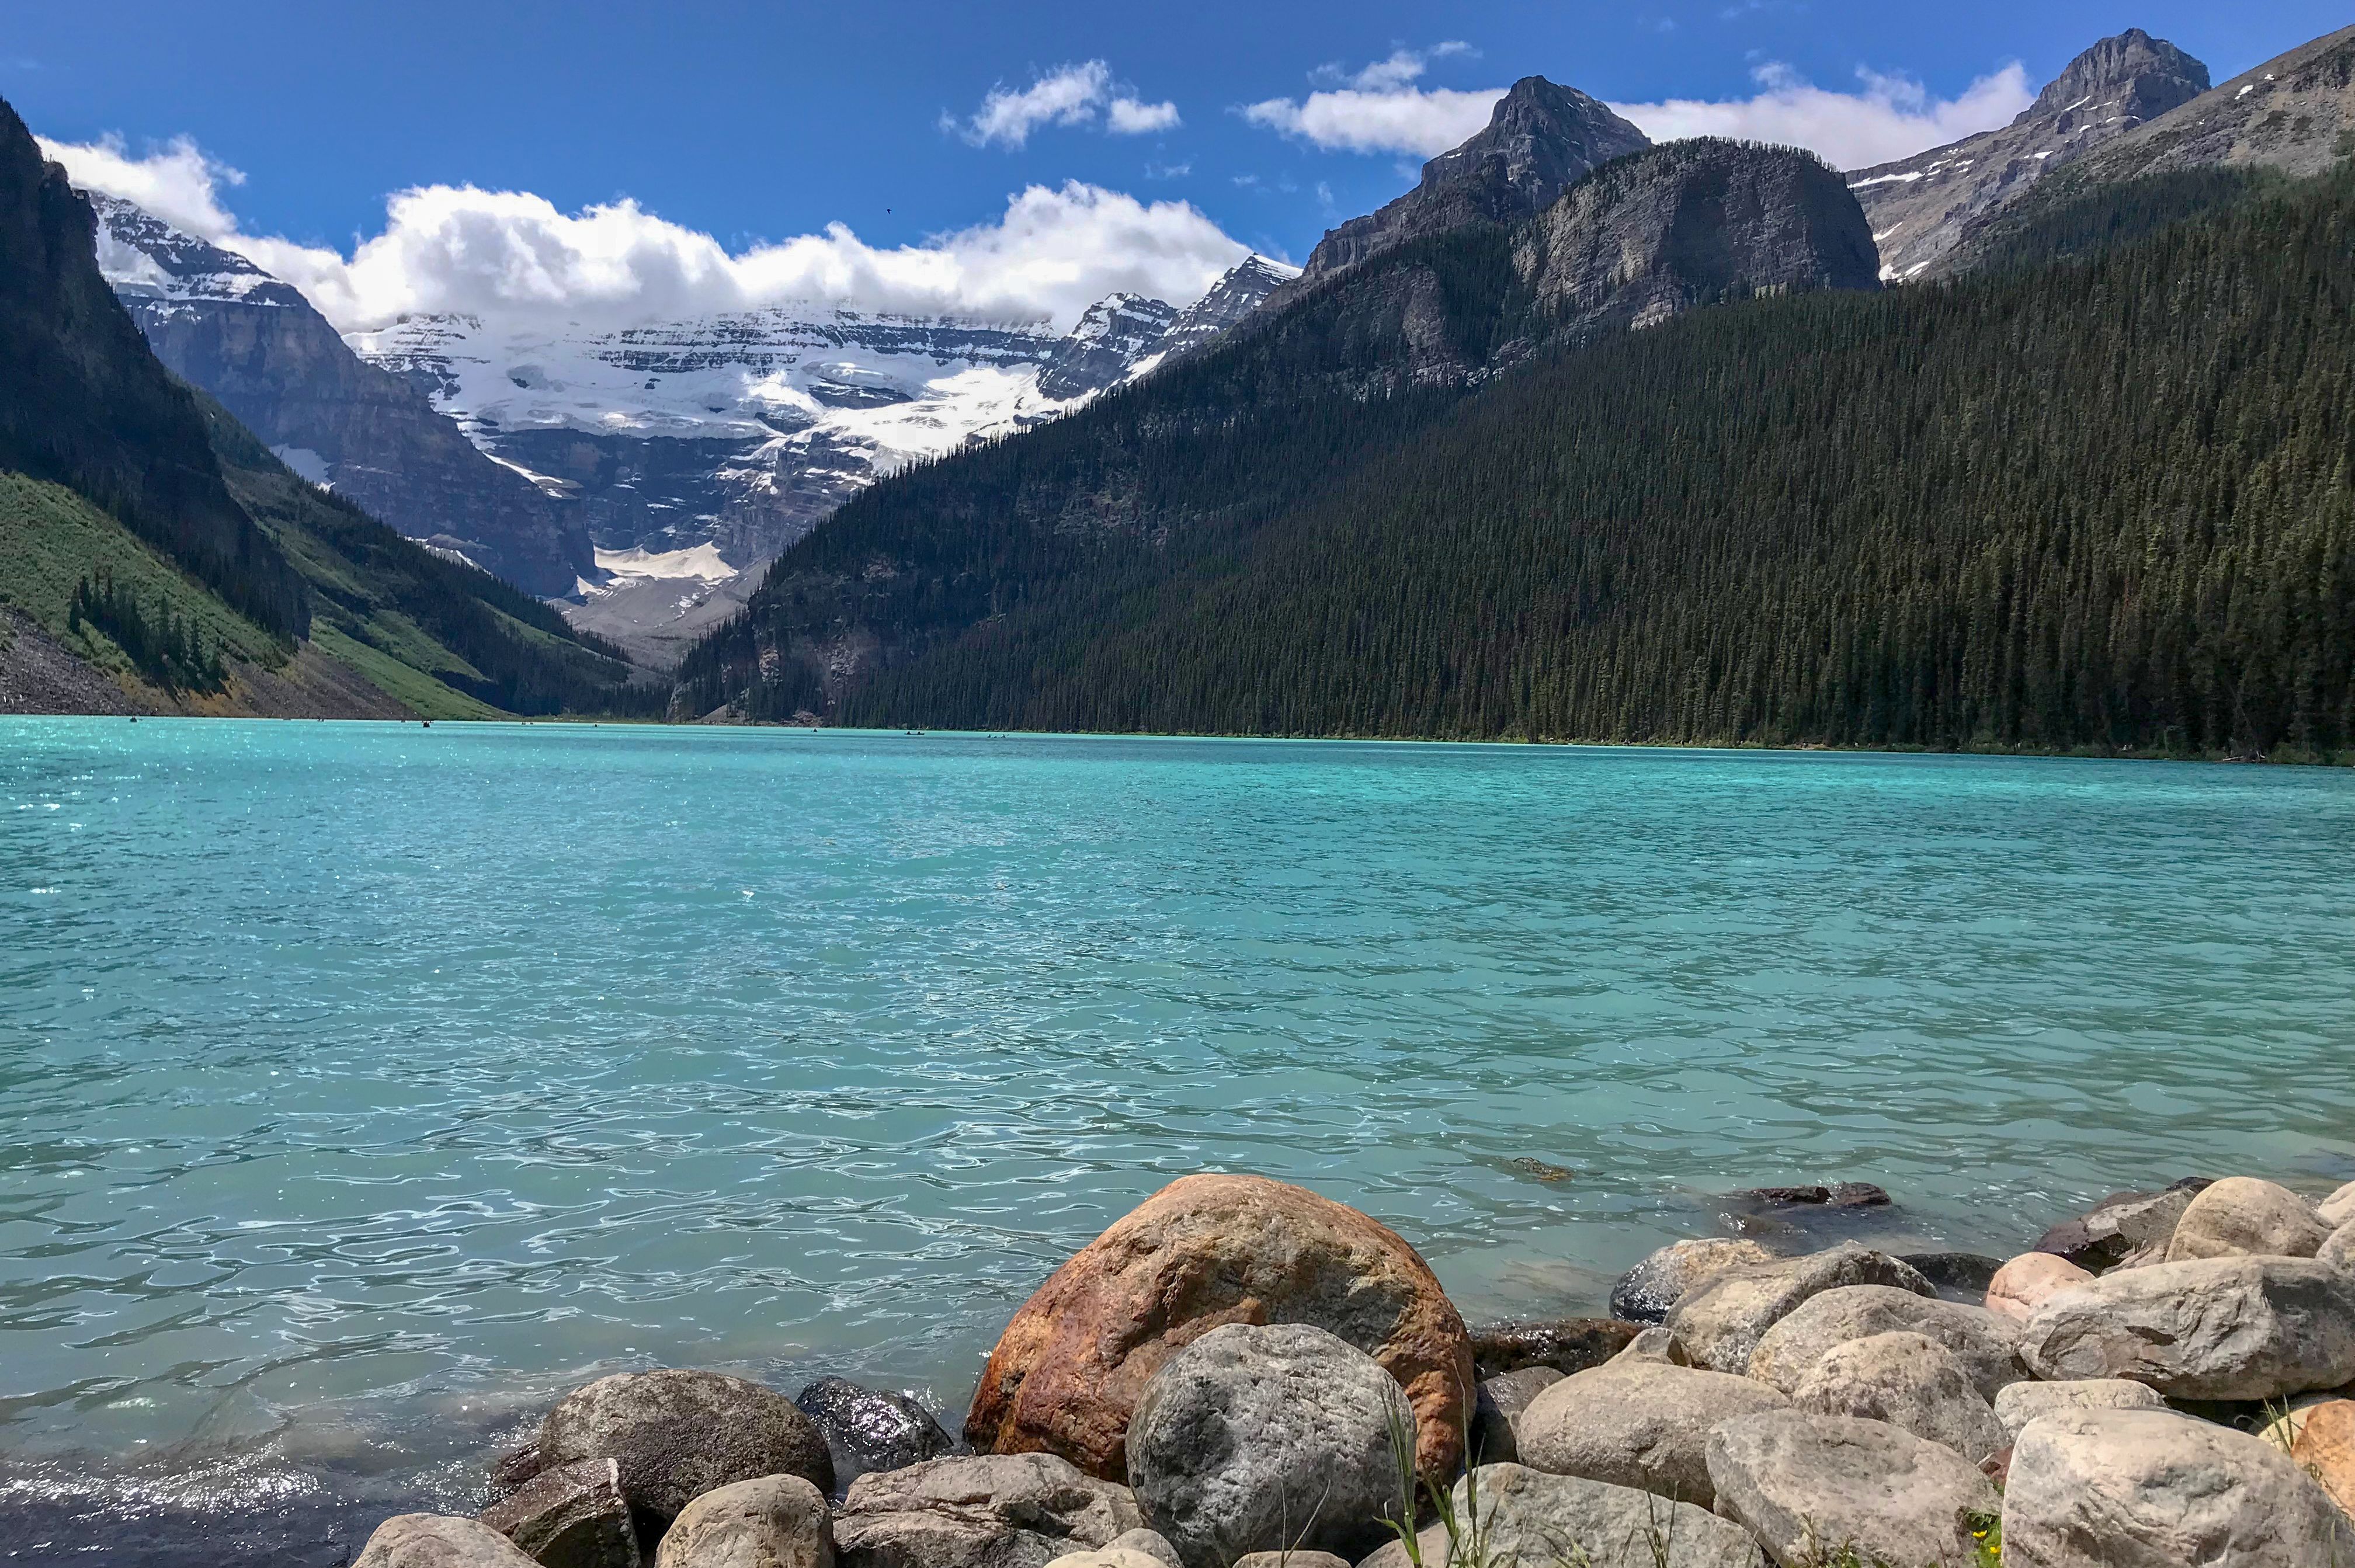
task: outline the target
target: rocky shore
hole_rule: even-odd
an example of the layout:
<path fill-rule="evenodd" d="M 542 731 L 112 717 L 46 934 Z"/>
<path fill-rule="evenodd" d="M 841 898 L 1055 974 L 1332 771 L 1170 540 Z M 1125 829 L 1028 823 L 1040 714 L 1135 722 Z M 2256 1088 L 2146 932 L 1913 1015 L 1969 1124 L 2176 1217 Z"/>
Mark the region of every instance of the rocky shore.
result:
<path fill-rule="evenodd" d="M 1415 1249 L 1379 1221 L 1316 1194 L 1254 1176 L 1199 1175 L 1168 1186 L 1065 1263 L 1015 1315 L 995 1347 L 957 1437 L 907 1397 L 823 1378 L 794 1397 L 714 1371 L 661 1371 L 606 1376 L 563 1397 L 530 1444 L 491 1463 L 487 1505 L 476 1518 L 410 1513 L 385 1521 L 357 1559 L 359 1568 L 2355 1568 L 2355 1182 L 2318 1202 L 2247 1176 L 2115 1195 L 2008 1261 L 1949 1253 L 1895 1255 L 1850 1243 L 1790 1255 L 1748 1237 L 1684 1240 L 1646 1257 L 1613 1289 L 1610 1317 L 1468 1328 Z M 1740 1194 L 1755 1213 L 1886 1205 L 1879 1188 L 1847 1184 Z"/>

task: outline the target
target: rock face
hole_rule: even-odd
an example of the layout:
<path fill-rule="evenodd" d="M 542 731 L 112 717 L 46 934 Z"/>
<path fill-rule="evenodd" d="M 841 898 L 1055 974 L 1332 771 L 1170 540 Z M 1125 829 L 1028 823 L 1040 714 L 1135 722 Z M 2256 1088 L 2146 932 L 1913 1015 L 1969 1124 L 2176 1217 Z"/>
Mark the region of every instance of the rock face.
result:
<path fill-rule="evenodd" d="M 831 1522 L 825 1498 L 808 1482 L 794 1476 L 772 1476 L 731 1484 L 702 1494 L 688 1504 L 661 1539 L 654 1568 L 832 1568 L 834 1555 Z"/>
<path fill-rule="evenodd" d="M 2316 1260 L 2223 1258 L 2160 1264 L 2116 1273 L 2048 1300 L 2026 1324 L 2020 1350 L 2030 1368 L 2046 1381 L 2120 1377 L 2145 1383 L 2167 1397 L 2200 1400 L 2262 1400 L 2355 1381 L 2355 1278 Z"/>
<path fill-rule="evenodd" d="M 1764 1333 L 1747 1369 L 1748 1373 L 1792 1394 L 1820 1359 L 1839 1344 L 1896 1330 L 1925 1335 L 1955 1354 L 1982 1399 L 1990 1402 L 2000 1388 L 2029 1374 L 2018 1353 L 2020 1328 L 1982 1308 L 1881 1285 L 1857 1285 L 1822 1292 L 1804 1302 Z"/>
<path fill-rule="evenodd" d="M 638 1568 L 638 1544 L 628 1505 L 621 1490 L 616 1461 L 603 1458 L 582 1460 L 541 1470 L 481 1514 L 481 1521 L 499 1532 L 544 1568 Z"/>
<path fill-rule="evenodd" d="M 1469 1525 L 1474 1519 L 1476 1492 L 1480 1560 L 1494 1565 L 1582 1563 L 1596 1568 L 1760 1568 L 1760 1547 L 1742 1529 L 1689 1503 L 1670 1501 L 1644 1491 L 1580 1477 L 1544 1474 L 1515 1465 L 1500 1464 L 1480 1467 L 1470 1486 L 1459 1478 L 1452 1499 L 1457 1518 Z M 1435 1524 L 1419 1537 L 1425 1568 L 1442 1568 L 1450 1561 L 1446 1533 Z M 1404 1546 L 1394 1541 L 1365 1561 L 1359 1568 L 1410 1568 Z M 1456 1561 L 1470 1560 L 1468 1549 Z"/>
<path fill-rule="evenodd" d="M 1549 208 L 1572 184 L 1604 163 L 1650 145 L 1645 134 L 1593 97 L 1533 76 L 1517 81 L 1497 105 L 1487 128 L 1455 149 L 1425 163 L 1419 186 L 1372 214 L 1352 219 L 1327 232 L 1312 252 L 1297 287 L 1309 286 L 1404 242 L 1481 221 L 1509 224 Z"/>
<path fill-rule="evenodd" d="M 2181 169 L 2218 165 L 2274 167 L 2295 176 L 2322 173 L 2339 160 L 2340 134 L 2355 126 L 2355 26 L 2330 33 L 2276 57 L 2160 116 L 2072 169 L 2072 181 L 2126 179 Z"/>
<path fill-rule="evenodd" d="M 2319 1568 L 2355 1553 L 2355 1536 L 2319 1487 L 2276 1448 L 2255 1437 L 2169 1411 L 2086 1410 L 2046 1415 L 2028 1424 L 2014 1450 L 2002 1513 L 2006 1568 L 2113 1568 L 2116 1564 L 2232 1563 L 2237 1568 Z"/>
<path fill-rule="evenodd" d="M 2032 1252 L 2013 1258 L 1998 1269 L 1985 1290 L 1985 1306 L 1990 1313 L 2023 1324 L 2037 1306 L 2059 1291 L 2089 1282 L 2096 1276 L 2065 1259 L 2049 1253 Z"/>
<path fill-rule="evenodd" d="M 1177 361 L 1201 350 L 1260 307 L 1278 287 L 1298 275 L 1297 271 L 1254 254 L 1229 271 L 1201 299 L 1179 313 L 1148 356 L 1152 363 L 1135 366 L 1137 373 Z"/>
<path fill-rule="evenodd" d="M 2313 1477 L 2342 1513 L 2355 1519 L 2355 1399 L 2341 1398 L 2321 1403 L 2309 1410 L 2293 1442 L 2290 1457 L 2302 1470 Z"/>
<path fill-rule="evenodd" d="M 2011 1384 L 1998 1392 L 1993 1410 L 2010 1440 L 2015 1440 L 2029 1423 L 2044 1414 L 2084 1409 L 2165 1410 L 2167 1406 L 2159 1395 L 2144 1384 L 2118 1379 L 2093 1379 L 2052 1382 L 2030 1381 Z"/>
<path fill-rule="evenodd" d="M 2355 1221 L 2337 1229 L 2322 1244 L 2316 1253 L 2317 1260 L 2341 1272 L 2355 1272 Z"/>
<path fill-rule="evenodd" d="M 505 1537 L 479 1520 L 419 1513 L 395 1516 L 376 1528 L 353 1564 L 353 1568 L 533 1568 L 533 1562 Z"/>
<path fill-rule="evenodd" d="M 1975 1464 L 2006 1445 L 2009 1436 L 1953 1350 L 1919 1333 L 1889 1332 L 1833 1346 L 1800 1380 L 1791 1401 L 1797 1409 L 1823 1414 L 1859 1417 L 1884 1422 L 1948 1448 Z"/>
<path fill-rule="evenodd" d="M 1745 1526 L 1782 1568 L 1807 1568 L 1852 1544 L 1862 1561 L 1908 1564 L 1969 1564 L 1977 1562 L 1972 1520 L 1998 1513 L 2001 1499 L 1986 1476 L 1950 1449 L 1881 1422 L 1785 1411 L 1742 1417 L 1721 1424 L 1709 1439 L 1708 1464 L 1717 1494 L 1717 1512 Z"/>
<path fill-rule="evenodd" d="M 1772 1263 L 1774 1255 L 1755 1241 L 1704 1238 L 1678 1241 L 1653 1252 L 1618 1279 L 1609 1295 L 1609 1307 L 1614 1317 L 1634 1322 L 1661 1324 L 1683 1296 L 1728 1269 Z"/>
<path fill-rule="evenodd" d="M 1071 1552 L 1103 1548 L 1144 1524 L 1129 1488 L 1085 1476 L 1066 1461 L 1043 1454 L 943 1457 L 896 1471 L 870 1473 L 853 1484 L 834 1522 L 836 1552 L 842 1568 L 1039 1568 Z"/>
<path fill-rule="evenodd" d="M 2211 1183 L 2206 1178 L 2188 1178 L 2157 1192 L 2128 1191 L 2112 1195 L 2083 1216 L 2052 1226 L 2038 1243 L 2035 1251 L 2054 1254 L 2097 1275 L 2131 1258 L 2138 1262 L 2161 1262 L 2177 1224 L 2193 1199 Z"/>
<path fill-rule="evenodd" d="M 1564 1374 L 1549 1366 L 1534 1366 L 1485 1380 L 1478 1386 L 1466 1464 L 1518 1463 L 1518 1423 L 1531 1403 L 1546 1389 L 1561 1381 Z"/>
<path fill-rule="evenodd" d="M 485 455 L 420 392 L 399 377 L 360 359 L 300 293 L 241 258 L 174 229 L 128 201 L 99 194 L 91 197 L 106 233 L 101 254 L 110 280 L 159 359 L 177 375 L 209 392 L 304 477 L 325 484 L 407 536 L 456 553 L 537 594 L 562 594 L 599 571 L 582 522 L 520 475 Z"/>
<path fill-rule="evenodd" d="M 1599 1365 L 1617 1355 L 1639 1332 L 1636 1324 L 1613 1318 L 1572 1318 L 1544 1322 L 1514 1322 L 1482 1325 L 1468 1331 L 1476 1373 L 1483 1380 L 1528 1368 L 1545 1367 L 1566 1375 Z"/>
<path fill-rule="evenodd" d="M 1886 278 L 1905 281 L 1932 271 L 1957 247 L 1969 222 L 2010 202 L 2047 172 L 2194 99 L 2211 86 L 2208 68 L 2172 45 L 2134 29 L 2096 43 L 2074 59 L 2011 123 L 1902 160 L 1854 171 L 1848 178 L 1872 225 Z"/>
<path fill-rule="evenodd" d="M 1885 1254 L 1849 1243 L 1823 1252 L 1728 1271 L 1685 1296 L 1667 1321 L 1697 1365 L 1736 1374 L 1748 1372 L 1752 1357 L 1769 1328 L 1810 1298 L 1829 1290 L 1861 1285 L 1885 1285 L 1927 1297 L 1935 1296 L 1934 1288 L 1913 1269 Z"/>
<path fill-rule="evenodd" d="M 653 1536 L 699 1494 L 733 1482 L 782 1474 L 801 1477 L 824 1493 L 833 1488 L 832 1467 L 822 1435 L 809 1418 L 783 1395 L 750 1381 L 707 1371 L 666 1370 L 608 1376 L 576 1390 L 558 1404 L 543 1424 L 539 1451 L 544 1468 L 609 1456 L 618 1463 L 618 1482 L 645 1535 Z"/>
<path fill-rule="evenodd" d="M 1130 1483 L 1146 1524 L 1167 1539 L 1189 1568 L 1225 1568 L 1243 1553 L 1300 1546 L 1334 1552 L 1354 1561 L 1372 1551 L 1387 1534 L 1380 1520 L 1400 1510 L 1400 1461 L 1391 1436 L 1412 1432 L 1413 1413 L 1395 1380 L 1368 1355 L 1322 1328 L 1298 1324 L 1255 1326 L 1234 1324 L 1211 1330 L 1167 1361 L 1143 1392 L 1129 1429 L 1125 1452 Z"/>
<path fill-rule="evenodd" d="M 1625 1362 L 1578 1373 L 1541 1393 L 1524 1414 L 1518 1427 L 1523 1463 L 1535 1469 L 1635 1488 L 1709 1508 L 1715 1499 L 1706 1455 L 1710 1433 L 1718 1424 L 1736 1416 L 1785 1408 L 1790 1403 L 1780 1392 L 1749 1378 L 1657 1363 Z"/>
<path fill-rule="evenodd" d="M 899 1469 L 948 1453 L 954 1442 L 920 1404 L 906 1395 L 865 1388 L 837 1377 L 826 1377 L 808 1385 L 795 1397 L 795 1405 L 816 1424 L 825 1440 L 833 1467 L 837 1495 L 868 1471 Z"/>
<path fill-rule="evenodd" d="M 1159 300 L 1124 292 L 1114 293 L 1091 306 L 1042 368 L 1039 383 L 1041 393 L 1060 400 L 1078 398 L 1113 385 L 1125 378 L 1134 365 L 1157 347 L 1179 315 L 1178 308 Z"/>
<path fill-rule="evenodd" d="M 1864 215 L 1837 173 L 1808 153 L 1704 138 L 1670 143 L 1614 163 L 1575 186 L 1516 238 L 1515 267 L 1532 290 L 1540 313 L 1553 313 L 1555 337 L 1577 339 L 1656 324 L 1696 304 L 1755 293 L 1829 288 L 1878 290 L 1878 256 Z"/>
<path fill-rule="evenodd" d="M 2167 1262 L 2234 1256 L 2313 1256 L 2330 1232 L 2303 1199 L 2274 1183 L 2249 1178 L 2231 1178 L 2218 1181 L 2200 1193 L 2187 1208 L 2169 1241 Z"/>
<path fill-rule="evenodd" d="M 1100 1477 L 1126 1475 L 1125 1436 L 1131 1413 L 1147 1381 L 1185 1346 L 1223 1324 L 1302 1323 L 1322 1328 L 1373 1357 L 1406 1391 L 1418 1421 L 1418 1464 L 1426 1475 L 1454 1471 L 1475 1381 L 1465 1327 L 1425 1263 L 1397 1233 L 1363 1214 L 1299 1188 L 1252 1176 L 1203 1175 L 1174 1181 L 1065 1263 L 1014 1316 L 988 1360 L 965 1424 L 966 1440 L 981 1450 L 1057 1453 Z"/>

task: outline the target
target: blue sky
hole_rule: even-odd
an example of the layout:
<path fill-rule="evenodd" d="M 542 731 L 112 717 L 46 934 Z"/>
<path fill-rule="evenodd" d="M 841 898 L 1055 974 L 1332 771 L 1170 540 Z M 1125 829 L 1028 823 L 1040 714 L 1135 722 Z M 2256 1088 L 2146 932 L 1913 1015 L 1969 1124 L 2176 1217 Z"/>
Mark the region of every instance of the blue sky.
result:
<path fill-rule="evenodd" d="M 1305 113 L 1311 92 L 1416 95 L 1415 113 L 1535 71 L 1627 105 L 1689 98 L 1736 105 L 1810 84 L 1817 92 L 1805 123 L 1826 139 L 1894 134 L 1888 119 L 2004 112 L 2094 38 L 2137 24 L 2206 59 L 2219 80 L 2348 20 L 2342 5 L 2286 0 L 2238 6 L 2207 3 L 1913 5 L 1828 0 L 1648 0 L 1444 6 L 1372 0 L 1348 5 L 861 5 L 638 4 L 163 5 L 17 5 L 0 53 L 0 90 L 42 135 L 68 144 L 117 136 L 133 161 L 186 137 L 218 174 L 213 194 L 242 232 L 342 252 L 386 229 L 389 193 L 434 186 L 534 193 L 562 215 L 621 198 L 731 253 L 846 224 L 868 248 L 912 247 L 945 231 L 1005 224 L 1011 194 L 1081 186 L 1196 213 L 1234 241 L 1297 261 L 1336 219 L 1369 209 L 1409 185 L 1423 149 L 1319 144 Z M 1063 113 L 1023 126 L 1020 97 L 1048 79 Z M 1103 242 L 1177 245 L 1210 254 L 1175 231 Z"/>

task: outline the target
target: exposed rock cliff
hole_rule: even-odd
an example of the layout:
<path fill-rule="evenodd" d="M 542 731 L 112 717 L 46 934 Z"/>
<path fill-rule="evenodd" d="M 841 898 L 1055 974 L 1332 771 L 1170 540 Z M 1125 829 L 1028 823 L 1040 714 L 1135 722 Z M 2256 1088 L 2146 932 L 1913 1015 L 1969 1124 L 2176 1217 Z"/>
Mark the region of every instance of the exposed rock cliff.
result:
<path fill-rule="evenodd" d="M 1156 347 L 1153 355 L 1135 368 L 1137 374 L 1200 350 L 1257 309 L 1281 285 L 1298 275 L 1298 271 L 1253 254 L 1227 272 L 1201 299 L 1179 313 Z"/>
<path fill-rule="evenodd" d="M 1848 179 L 1871 224 L 1886 279 L 1899 281 L 1937 272 L 1974 220 L 2007 204 L 2051 170 L 2120 138 L 2209 91 L 2208 67 L 2173 45 L 2132 29 L 2099 42 L 2078 56 L 2010 124 L 1902 160 L 1851 172 Z"/>
<path fill-rule="evenodd" d="M 1482 221 L 1508 224 L 1548 208 L 1569 187 L 1597 165 L 1650 144 L 1642 132 L 1588 94 L 1532 76 L 1518 80 L 1497 105 L 1488 126 L 1456 148 L 1426 162 L 1419 186 L 1369 215 L 1352 219 L 1327 232 L 1312 253 L 1297 287 L 1308 286 L 1407 241 Z"/>
<path fill-rule="evenodd" d="M 1178 308 L 1159 300 L 1124 292 L 1114 293 L 1091 306 L 1041 369 L 1038 389 L 1050 398 L 1068 400 L 1103 389 L 1124 379 L 1141 358 L 1156 351 L 1178 314 Z"/>

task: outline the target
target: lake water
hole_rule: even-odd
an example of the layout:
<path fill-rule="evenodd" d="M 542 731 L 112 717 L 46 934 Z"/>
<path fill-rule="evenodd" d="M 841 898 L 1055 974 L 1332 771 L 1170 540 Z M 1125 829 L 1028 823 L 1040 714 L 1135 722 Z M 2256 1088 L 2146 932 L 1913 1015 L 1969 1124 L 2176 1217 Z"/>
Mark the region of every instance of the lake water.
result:
<path fill-rule="evenodd" d="M 2052 760 L 563 727 L 0 720 L 0 1504 L 73 1515 L 101 1484 L 149 1512 L 349 1497 L 464 1499 L 485 1447 L 594 1372 L 664 1363 L 728 1367 L 793 1389 L 824 1370 L 922 1390 L 954 1426 L 996 1328 L 1059 1261 L 1169 1178 L 1199 1168 L 1252 1169 L 1308 1185 L 1386 1219 L 1424 1252 L 1470 1317 L 1598 1310 L 1611 1277 L 1662 1241 L 1716 1228 L 1714 1195 L 1754 1183 L 1863 1178 L 1896 1194 L 1877 1232 L 2004 1254 L 2090 1198 L 2193 1172 L 2259 1171 L 2320 1191 L 2355 1173 L 2355 778 L 2339 772 Z"/>

